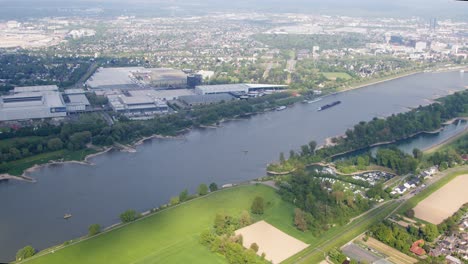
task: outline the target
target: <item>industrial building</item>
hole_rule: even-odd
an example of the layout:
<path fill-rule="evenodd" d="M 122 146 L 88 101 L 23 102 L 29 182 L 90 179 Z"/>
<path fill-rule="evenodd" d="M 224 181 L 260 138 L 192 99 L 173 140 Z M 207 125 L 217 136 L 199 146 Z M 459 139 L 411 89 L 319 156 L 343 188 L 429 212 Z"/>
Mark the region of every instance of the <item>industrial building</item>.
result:
<path fill-rule="evenodd" d="M 189 106 L 206 105 L 210 104 L 219 103 L 223 101 L 226 102 L 231 101 L 236 99 L 235 97 L 229 94 L 226 93 L 222 94 L 215 94 L 195 95 L 180 96 L 178 100 L 182 102 L 186 105 Z"/>
<path fill-rule="evenodd" d="M 89 109 L 90 107 L 90 103 L 88 99 L 85 94 L 85 91 L 82 89 L 68 89 L 64 91 L 63 96 L 65 103 L 67 112 L 70 113 L 83 112 Z"/>
<path fill-rule="evenodd" d="M 125 115 L 130 118 L 135 118 L 135 119 L 148 117 L 149 118 L 153 117 L 154 115 L 166 113 L 170 110 L 166 102 L 158 98 L 153 97 L 150 91 L 152 90 L 146 90 L 149 92 L 141 91 L 130 91 L 123 93 L 115 93 L 107 95 L 108 100 L 109 98 L 109 103 L 113 110 L 117 112 Z"/>
<path fill-rule="evenodd" d="M 57 85 L 41 85 L 37 86 L 30 86 L 14 87 L 13 92 L 15 94 L 29 92 L 38 92 L 55 91 L 55 92 L 59 91 L 59 89 Z"/>
<path fill-rule="evenodd" d="M 259 91 L 268 91 L 283 90 L 287 88 L 287 85 L 282 85 L 260 84 L 223 84 L 219 85 L 204 85 L 196 86 L 195 91 L 198 94 L 202 95 L 209 94 L 232 93 L 244 93 L 246 94 L 250 92 Z"/>
<path fill-rule="evenodd" d="M 155 68 L 133 67 L 121 67 L 117 68 L 100 68 L 87 80 L 86 84 L 90 89 L 97 90 L 119 89 L 123 90 L 142 89 L 146 89 L 154 87 L 168 88 L 181 87 L 185 87 L 187 84 L 187 76 L 183 71 L 169 68 Z"/>
<path fill-rule="evenodd" d="M 0 97 L 0 121 L 24 120 L 31 119 L 53 118 L 66 116 L 66 107 L 63 99 L 56 86 L 37 86 L 35 87 L 16 87 L 13 92 L 15 94 Z"/>

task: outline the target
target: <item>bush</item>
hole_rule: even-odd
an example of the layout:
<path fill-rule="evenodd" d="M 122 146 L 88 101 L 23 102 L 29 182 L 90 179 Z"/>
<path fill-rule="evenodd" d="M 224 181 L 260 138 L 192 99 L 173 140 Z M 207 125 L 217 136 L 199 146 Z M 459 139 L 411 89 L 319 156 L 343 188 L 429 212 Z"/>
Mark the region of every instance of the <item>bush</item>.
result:
<path fill-rule="evenodd" d="M 198 191 L 198 195 L 203 196 L 207 194 L 208 192 L 208 186 L 205 184 L 200 184 L 197 191 Z"/>
<path fill-rule="evenodd" d="M 175 196 L 171 198 L 170 201 L 170 205 L 173 206 L 181 202 L 180 201 L 180 200 L 178 196 Z"/>
<path fill-rule="evenodd" d="M 250 249 L 254 250 L 256 253 L 257 253 L 259 249 L 259 247 L 256 243 L 252 243 L 250 247 Z"/>
<path fill-rule="evenodd" d="M 210 192 L 213 192 L 218 190 L 218 188 L 217 184 L 213 182 L 213 184 L 212 182 L 209 186 Z"/>
<path fill-rule="evenodd" d="M 89 226 L 88 230 L 88 234 L 89 236 L 93 236 L 101 232 L 101 226 L 98 224 L 93 224 Z"/>
<path fill-rule="evenodd" d="M 17 251 L 16 256 L 16 260 L 18 261 L 23 260 L 27 258 L 31 257 L 36 253 L 35 249 L 31 246 L 28 245 L 21 249 Z"/>
<path fill-rule="evenodd" d="M 135 210 L 128 210 L 124 212 L 120 215 L 121 222 L 122 221 L 124 223 L 132 222 L 138 218 L 138 216 Z"/>

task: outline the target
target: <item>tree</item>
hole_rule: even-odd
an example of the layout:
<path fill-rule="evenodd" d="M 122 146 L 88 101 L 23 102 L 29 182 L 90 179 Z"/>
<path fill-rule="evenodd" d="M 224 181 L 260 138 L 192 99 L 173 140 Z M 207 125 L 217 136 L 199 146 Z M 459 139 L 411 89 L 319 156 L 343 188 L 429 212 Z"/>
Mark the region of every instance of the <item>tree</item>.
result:
<path fill-rule="evenodd" d="M 175 197 L 171 197 L 170 201 L 170 205 L 173 206 L 179 203 L 180 201 L 179 197 L 177 196 L 173 196 Z"/>
<path fill-rule="evenodd" d="M 250 246 L 250 250 L 251 248 L 256 254 L 258 252 L 259 248 L 259 247 L 256 243 L 252 243 Z"/>
<path fill-rule="evenodd" d="M 263 214 L 264 212 L 264 199 L 262 197 L 256 196 L 253 201 L 251 207 L 251 212 L 254 214 Z"/>
<path fill-rule="evenodd" d="M 295 208 L 294 213 L 295 211 L 294 223 L 297 228 L 303 232 L 307 230 L 307 223 L 305 218 L 305 214 L 301 209 L 297 208 Z"/>
<path fill-rule="evenodd" d="M 101 226 L 98 224 L 93 224 L 89 226 L 88 230 L 88 234 L 89 236 L 93 236 L 101 232 Z"/>
<path fill-rule="evenodd" d="M 413 153 L 413 157 L 419 160 L 421 160 L 423 156 L 423 152 L 419 149 L 418 148 L 414 148 L 412 152 Z"/>
<path fill-rule="evenodd" d="M 310 154 L 310 150 L 308 145 L 302 145 L 301 148 L 301 156 L 305 156 Z"/>
<path fill-rule="evenodd" d="M 199 185 L 197 190 L 199 195 L 202 196 L 206 195 L 208 192 L 208 186 L 205 184 L 201 184 Z"/>
<path fill-rule="evenodd" d="M 410 218 L 414 218 L 415 214 L 414 210 L 412 209 L 408 209 L 405 213 L 406 216 Z"/>
<path fill-rule="evenodd" d="M 31 257 L 36 253 L 35 249 L 31 246 L 28 245 L 21 249 L 17 251 L 16 256 L 16 260 L 18 261 L 23 260 L 27 258 Z"/>
<path fill-rule="evenodd" d="M 422 232 L 423 238 L 427 241 L 431 242 L 433 241 L 439 236 L 439 232 L 437 226 L 433 224 L 429 223 L 422 227 L 420 228 L 421 234 Z"/>
<path fill-rule="evenodd" d="M 239 219 L 239 227 L 244 227 L 250 225 L 252 222 L 251 217 L 248 211 L 244 210 L 244 212 L 243 210 Z"/>
<path fill-rule="evenodd" d="M 285 163 L 285 157 L 283 152 L 281 152 L 279 158 L 280 163 L 283 164 Z"/>
<path fill-rule="evenodd" d="M 47 147 L 48 149 L 53 151 L 62 149 L 63 147 L 63 143 L 61 139 L 59 138 L 51 138 L 47 143 Z"/>
<path fill-rule="evenodd" d="M 179 198 L 180 202 L 183 202 L 187 200 L 189 195 L 188 194 L 188 190 L 186 189 L 184 190 L 179 194 Z"/>
<path fill-rule="evenodd" d="M 218 187 L 216 183 L 212 182 L 209 186 L 210 192 L 213 192 L 218 190 Z"/>
<path fill-rule="evenodd" d="M 309 145 L 310 153 L 313 154 L 314 154 L 317 146 L 317 142 L 315 141 L 311 141 L 310 143 L 309 141 Z"/>
<path fill-rule="evenodd" d="M 135 210 L 128 210 L 124 212 L 120 215 L 121 222 L 125 223 L 131 222 L 137 219 L 137 214 Z"/>

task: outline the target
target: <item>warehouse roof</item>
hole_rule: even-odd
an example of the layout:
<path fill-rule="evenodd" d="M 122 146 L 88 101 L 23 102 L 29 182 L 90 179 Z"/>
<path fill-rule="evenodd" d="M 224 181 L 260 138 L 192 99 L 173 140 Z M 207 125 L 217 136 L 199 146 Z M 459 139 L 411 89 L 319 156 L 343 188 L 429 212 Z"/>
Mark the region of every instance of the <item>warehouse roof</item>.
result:
<path fill-rule="evenodd" d="M 207 94 L 203 95 L 194 95 L 180 96 L 179 99 L 189 105 L 206 104 L 217 103 L 223 101 L 229 101 L 234 99 L 236 98 L 229 94 Z"/>
<path fill-rule="evenodd" d="M 31 86 L 15 87 L 13 91 L 15 94 L 18 93 L 31 92 L 50 91 L 57 91 L 60 89 L 55 85 L 40 85 L 38 86 Z"/>

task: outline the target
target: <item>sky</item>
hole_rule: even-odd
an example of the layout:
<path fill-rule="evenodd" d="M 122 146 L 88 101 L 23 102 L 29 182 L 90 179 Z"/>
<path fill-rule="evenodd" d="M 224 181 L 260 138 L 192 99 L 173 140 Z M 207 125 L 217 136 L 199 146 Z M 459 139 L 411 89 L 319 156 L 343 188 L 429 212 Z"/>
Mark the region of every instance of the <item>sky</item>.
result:
<path fill-rule="evenodd" d="M 13 15 L 26 17 L 36 14 L 63 14 L 65 8 L 102 8 L 107 15 L 115 15 L 126 13 L 136 15 L 140 14 L 144 15 L 149 14 L 160 15 L 166 13 L 168 7 L 177 7 L 181 15 L 186 15 L 213 12 L 248 11 L 271 12 L 284 12 L 336 14 L 363 16 L 414 16 L 451 18 L 468 20 L 468 2 L 463 2 L 452 0 L 392 0 L 388 1 L 380 0 L 265 0 L 237 0 L 233 1 L 217 0 L 66 0 L 0 0 L 0 19 Z"/>

